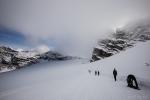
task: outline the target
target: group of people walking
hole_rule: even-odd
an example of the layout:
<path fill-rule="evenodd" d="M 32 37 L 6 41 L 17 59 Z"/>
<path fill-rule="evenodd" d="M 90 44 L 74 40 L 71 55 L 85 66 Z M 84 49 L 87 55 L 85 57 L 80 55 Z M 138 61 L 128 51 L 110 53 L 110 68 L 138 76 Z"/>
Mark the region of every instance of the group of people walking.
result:
<path fill-rule="evenodd" d="M 95 71 L 95 77 L 96 75 L 99 76 L 100 75 L 100 71 L 98 70 Z"/>
<path fill-rule="evenodd" d="M 117 70 L 114 68 L 113 72 L 114 80 L 117 81 Z M 99 76 L 100 75 L 100 71 L 99 70 L 95 70 L 94 72 L 95 76 Z M 89 70 L 88 71 L 91 75 L 91 70 Z"/>
<path fill-rule="evenodd" d="M 127 81 L 128 87 L 129 87 L 140 90 L 136 79 L 134 75 L 130 74 L 127 76 Z M 113 75 L 115 83 L 117 80 L 117 74 L 118 74 L 116 69 L 114 67 L 113 71 Z M 100 75 L 100 71 L 99 70 L 95 70 L 94 73 L 95 76 L 99 76 Z M 90 75 L 92 72 L 90 69 L 89 71 Z"/>

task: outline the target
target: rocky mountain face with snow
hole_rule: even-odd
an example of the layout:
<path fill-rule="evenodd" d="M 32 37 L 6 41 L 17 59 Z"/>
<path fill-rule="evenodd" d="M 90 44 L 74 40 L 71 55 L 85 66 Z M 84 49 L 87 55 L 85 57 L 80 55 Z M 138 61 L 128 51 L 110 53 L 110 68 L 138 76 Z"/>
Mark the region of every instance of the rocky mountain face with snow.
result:
<path fill-rule="evenodd" d="M 65 56 L 57 52 L 51 51 L 49 51 L 43 54 L 37 55 L 39 58 L 40 59 L 51 61 L 52 60 L 67 60 L 72 58 L 68 56 Z"/>
<path fill-rule="evenodd" d="M 91 61 L 91 62 L 103 59 L 104 58 L 109 57 L 120 52 L 121 51 L 123 51 L 127 49 L 128 48 L 132 47 L 138 42 L 144 42 L 150 40 L 150 21 L 148 20 L 149 21 L 145 20 L 147 21 L 140 21 L 131 25 L 128 25 L 121 29 L 117 29 L 109 38 L 105 39 L 99 40 L 96 47 L 93 50 Z"/>
<path fill-rule="evenodd" d="M 0 63 L 3 64 L 11 64 L 11 62 L 12 58 L 16 56 L 18 52 L 14 50 L 13 50 L 10 48 L 2 46 L 1 48 L 0 46 Z"/>
<path fill-rule="evenodd" d="M 10 48 L 9 47 L 1 46 L 0 49 L 0 70 L 7 69 L 5 68 L 10 69 L 16 69 L 26 66 L 38 63 L 42 61 L 43 60 L 48 60 L 46 61 L 55 60 L 66 60 L 70 58 L 68 56 L 64 56 L 59 53 L 53 51 L 49 51 L 45 53 L 41 53 L 43 54 L 37 52 L 36 50 L 34 51 L 17 51 Z"/>

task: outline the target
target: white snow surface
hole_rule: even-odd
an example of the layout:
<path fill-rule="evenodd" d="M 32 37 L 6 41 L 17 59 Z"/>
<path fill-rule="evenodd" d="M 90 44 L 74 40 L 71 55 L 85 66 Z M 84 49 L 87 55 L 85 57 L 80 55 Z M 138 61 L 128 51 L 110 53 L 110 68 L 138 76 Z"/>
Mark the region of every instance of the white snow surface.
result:
<path fill-rule="evenodd" d="M 148 66 L 150 62 L 150 42 L 146 42 L 144 43 L 140 43 L 134 47 L 111 57 L 95 62 L 91 63 L 87 63 L 77 60 L 73 60 L 53 62 L 42 63 L 34 65 L 24 68 L 6 73 L 0 74 L 0 100 L 150 100 L 150 66 Z M 138 80 L 140 90 L 138 90 L 127 87 L 126 78 L 128 74 L 134 74 Z M 114 67 L 116 68 L 118 72 L 117 81 L 115 82 L 113 78 L 112 72 Z M 94 73 L 95 69 L 100 71 L 100 76 L 95 76 Z M 91 73 L 87 72 L 91 69 Z"/>

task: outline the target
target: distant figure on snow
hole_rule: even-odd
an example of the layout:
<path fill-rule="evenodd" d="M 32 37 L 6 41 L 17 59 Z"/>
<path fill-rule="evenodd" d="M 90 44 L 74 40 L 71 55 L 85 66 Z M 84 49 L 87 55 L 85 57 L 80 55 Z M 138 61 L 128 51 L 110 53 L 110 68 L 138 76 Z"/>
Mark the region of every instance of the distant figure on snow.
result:
<path fill-rule="evenodd" d="M 89 68 L 88 72 L 91 74 L 91 70 Z"/>
<path fill-rule="evenodd" d="M 97 71 L 95 71 L 95 77 L 97 75 Z"/>
<path fill-rule="evenodd" d="M 95 70 L 95 76 L 99 76 L 100 74 L 99 70 Z"/>
<path fill-rule="evenodd" d="M 99 69 L 97 72 L 98 76 L 100 75 Z"/>
<path fill-rule="evenodd" d="M 135 88 L 135 89 L 139 89 L 137 81 L 134 75 L 131 74 L 127 76 L 127 81 L 128 87 Z"/>
<path fill-rule="evenodd" d="M 117 71 L 114 67 L 113 74 L 115 82 L 117 79 L 116 80 L 117 75 Z"/>

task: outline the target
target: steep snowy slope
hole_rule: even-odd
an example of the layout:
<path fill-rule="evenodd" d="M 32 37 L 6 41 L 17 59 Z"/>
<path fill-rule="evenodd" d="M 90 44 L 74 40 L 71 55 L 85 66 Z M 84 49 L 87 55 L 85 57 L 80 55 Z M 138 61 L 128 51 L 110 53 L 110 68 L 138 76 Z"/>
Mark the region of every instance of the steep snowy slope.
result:
<path fill-rule="evenodd" d="M 150 65 L 149 67 L 150 59 L 150 53 L 149 55 L 150 47 L 150 42 L 144 42 L 138 44 L 134 47 L 114 56 L 101 60 L 96 62 L 83 64 L 82 61 L 72 60 L 47 63 L 44 63 L 33 65 L 30 67 L 24 68 L 7 73 L 0 74 L 0 100 L 150 100 Z M 137 90 L 127 87 L 126 76 L 131 73 L 135 75 L 139 84 L 141 90 Z M 115 82 L 112 75 L 112 71 L 115 66 L 118 72 L 117 82 Z M 100 71 L 100 76 L 95 76 L 94 73 L 95 69 Z M 91 69 L 91 73 L 87 72 Z"/>

